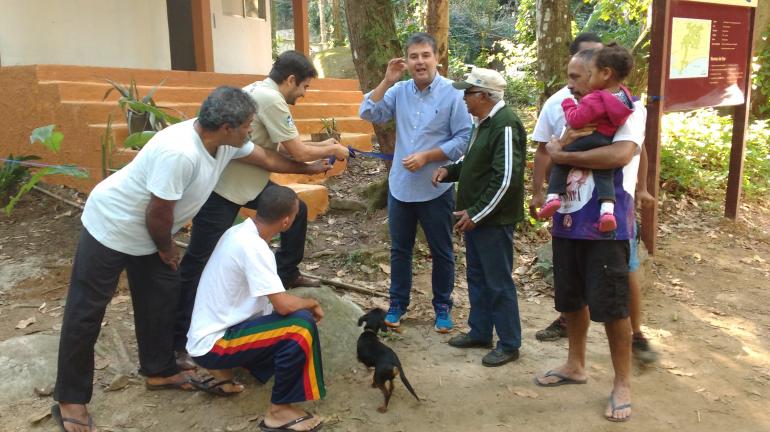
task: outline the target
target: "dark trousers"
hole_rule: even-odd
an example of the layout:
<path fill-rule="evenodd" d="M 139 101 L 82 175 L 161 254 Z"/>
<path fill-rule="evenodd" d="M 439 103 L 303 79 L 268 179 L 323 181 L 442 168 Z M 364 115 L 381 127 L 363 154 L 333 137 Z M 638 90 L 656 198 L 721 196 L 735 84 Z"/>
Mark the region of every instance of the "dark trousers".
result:
<path fill-rule="evenodd" d="M 197 288 L 202 272 L 217 243 L 226 230 L 232 226 L 241 206 L 213 192 L 193 220 L 190 242 L 180 265 L 182 286 L 176 320 L 174 342 L 175 349 L 179 351 L 184 350 L 187 340 L 186 334 L 189 329 Z M 276 250 L 275 255 L 279 277 L 285 283 L 293 281 L 300 275 L 298 265 L 303 260 L 307 226 L 307 206 L 300 200 L 298 213 L 291 227 L 280 235 L 280 247 Z M 258 197 L 242 206 L 251 209 L 255 208 Z M 268 182 L 266 188 L 275 186 L 274 182 Z"/>
<path fill-rule="evenodd" d="M 493 327 L 499 338 L 497 349 L 509 352 L 521 347 L 521 328 L 519 310 L 515 285 L 512 278 L 513 252 L 513 225 L 495 226 L 481 226 L 465 233 L 468 289 L 471 309 L 468 320 L 470 335 L 474 340 L 491 341 L 493 336 Z"/>
<path fill-rule="evenodd" d="M 289 315 L 283 316 L 276 313 L 248 320 L 229 328 L 208 353 L 194 358 L 196 363 L 207 369 L 231 369 L 237 367 L 246 368 L 255 378 L 264 383 L 272 376 L 275 376 L 271 402 L 275 404 L 285 404 L 322 399 L 326 393 L 323 378 L 323 371 L 320 344 L 316 324 L 312 314 L 306 310 L 300 310 Z"/>
<path fill-rule="evenodd" d="M 83 228 L 76 252 L 62 324 L 58 360 L 58 368 L 54 399 L 66 403 L 86 404 L 91 400 L 94 371 L 94 347 L 98 337 L 105 311 L 115 292 L 121 272 L 126 269 L 132 299 L 141 373 L 147 376 L 167 377 L 178 373 L 173 351 L 173 329 L 174 315 L 179 293 L 179 273 L 172 270 L 162 262 L 157 253 L 144 256 L 132 256 L 104 247 Z"/>
<path fill-rule="evenodd" d="M 391 276 L 390 301 L 405 310 L 409 304 L 412 284 L 412 257 L 418 221 L 422 228 L 429 246 L 432 258 L 432 275 L 433 305 L 452 305 L 451 295 L 454 286 L 455 266 L 453 251 L 452 234 L 454 202 L 454 190 L 450 189 L 442 195 L 432 200 L 423 202 L 401 202 L 389 194 L 388 205 L 388 213 L 391 244 Z"/>
<path fill-rule="evenodd" d="M 615 202 L 615 195 L 613 169 L 594 169 L 592 171 L 599 201 L 608 201 Z M 578 139 L 563 148 L 565 151 L 574 152 L 584 151 L 612 144 L 612 138 L 597 132 L 593 132 L 592 134 Z M 567 189 L 567 178 L 572 167 L 565 165 L 554 165 L 551 170 L 548 187 L 548 194 L 565 194 Z"/>

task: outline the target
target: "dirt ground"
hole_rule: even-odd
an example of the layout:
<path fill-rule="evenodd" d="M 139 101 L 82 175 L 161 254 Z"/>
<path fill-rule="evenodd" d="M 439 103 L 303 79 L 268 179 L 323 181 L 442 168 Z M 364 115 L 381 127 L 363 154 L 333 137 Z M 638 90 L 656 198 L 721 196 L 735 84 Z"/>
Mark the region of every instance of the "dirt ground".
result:
<path fill-rule="evenodd" d="M 481 367 L 482 350 L 456 350 L 445 344 L 449 337 L 432 331 L 430 304 L 430 264 L 426 246 L 418 243 L 413 307 L 405 320 L 403 333 L 389 338 L 387 343 L 399 353 L 407 376 L 423 401 L 417 403 L 398 382 L 388 413 L 377 413 L 382 394 L 369 387 L 370 374 L 356 363 L 352 345 L 348 372 L 327 379 L 327 399 L 305 406 L 326 418 L 326 431 L 580 431 L 770 431 L 770 328 L 768 280 L 770 273 L 770 210 L 754 203 L 735 224 L 719 217 L 720 210 L 685 200 L 664 203 L 658 252 L 644 264 L 645 331 L 662 358 L 653 366 L 634 365 L 632 420 L 614 425 L 601 417 L 611 385 L 611 366 L 603 328 L 593 324 L 588 335 L 588 385 L 542 388 L 533 385 L 533 374 L 561 364 L 566 355 L 566 341 L 539 343 L 533 334 L 555 318 L 547 287 L 537 274 L 536 248 L 548 239 L 543 230 L 518 233 L 515 269 L 524 334 L 520 360 L 497 369 Z M 130 303 L 125 283 L 120 286 L 106 316 L 98 350 L 94 398 L 90 408 L 101 431 L 228 431 L 257 430 L 257 421 L 268 403 L 270 384 L 262 386 L 246 377 L 248 388 L 244 394 L 226 399 L 195 392 L 147 392 L 136 373 L 137 360 Z M 58 334 L 73 252 L 80 227 L 79 210 L 33 191 L 10 217 L 0 215 L 0 340 L 31 333 Z M 387 227 L 383 211 L 368 214 L 335 210 L 311 223 L 304 271 L 362 285 L 386 293 L 388 282 Z M 36 396 L 30 388 L 29 397 L 0 407 L 0 428 L 4 431 L 56 431 L 54 423 L 44 416 L 53 400 Z M 383 169 L 376 164 L 358 160 L 347 174 L 330 183 L 334 200 L 361 196 L 357 186 L 383 176 Z M 458 270 L 453 317 L 461 330 L 468 312 L 462 248 L 458 241 Z M 346 293 L 363 307 L 384 304 L 382 299 Z M 54 192 L 70 199 L 83 199 L 69 190 L 54 188 Z M 34 317 L 36 322 L 21 328 L 20 322 Z"/>

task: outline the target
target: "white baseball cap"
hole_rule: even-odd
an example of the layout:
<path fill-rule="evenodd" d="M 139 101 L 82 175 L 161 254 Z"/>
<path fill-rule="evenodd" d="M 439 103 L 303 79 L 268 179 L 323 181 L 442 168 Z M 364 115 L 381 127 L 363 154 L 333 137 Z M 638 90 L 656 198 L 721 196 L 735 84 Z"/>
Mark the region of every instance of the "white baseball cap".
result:
<path fill-rule="evenodd" d="M 497 71 L 490 69 L 475 67 L 469 74 L 465 80 L 452 82 L 453 87 L 460 90 L 464 90 L 473 87 L 478 87 L 488 89 L 495 92 L 504 92 L 507 84 L 505 78 Z"/>

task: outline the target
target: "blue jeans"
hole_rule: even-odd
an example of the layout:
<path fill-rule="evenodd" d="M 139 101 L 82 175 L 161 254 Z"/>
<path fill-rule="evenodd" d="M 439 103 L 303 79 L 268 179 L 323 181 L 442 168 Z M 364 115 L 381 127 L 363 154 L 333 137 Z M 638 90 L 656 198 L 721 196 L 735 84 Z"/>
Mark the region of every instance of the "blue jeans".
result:
<path fill-rule="evenodd" d="M 516 288 L 512 278 L 513 250 L 513 235 L 514 225 L 494 226 L 481 226 L 465 233 L 468 292 L 471 307 L 468 322 L 470 329 L 469 335 L 474 339 L 480 341 L 492 341 L 494 327 L 499 338 L 497 346 L 499 350 L 509 352 L 521 347 L 521 328 Z"/>
<path fill-rule="evenodd" d="M 417 223 L 419 222 L 425 234 L 432 257 L 432 284 L 434 308 L 439 305 L 452 305 L 451 295 L 454 285 L 455 265 L 453 251 L 452 234 L 454 201 L 454 190 L 450 189 L 442 195 L 432 200 L 423 202 L 407 202 L 399 201 L 390 194 L 388 198 L 388 213 L 391 244 L 391 272 L 390 303 L 398 305 L 404 312 L 410 302 L 410 294 L 412 286 L 412 257 L 416 234 Z"/>

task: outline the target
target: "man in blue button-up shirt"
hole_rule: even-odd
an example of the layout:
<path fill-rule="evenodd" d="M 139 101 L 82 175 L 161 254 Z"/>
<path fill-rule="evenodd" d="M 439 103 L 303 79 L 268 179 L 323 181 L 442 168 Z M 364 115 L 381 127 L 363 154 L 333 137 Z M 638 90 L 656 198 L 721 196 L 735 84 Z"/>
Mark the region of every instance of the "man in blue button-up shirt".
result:
<path fill-rule="evenodd" d="M 463 155 L 468 143 L 471 129 L 471 118 L 463 101 L 463 94 L 452 87 L 453 82 L 437 74 L 436 41 L 427 33 L 414 33 L 406 43 L 406 58 L 397 58 L 389 61 L 384 79 L 375 89 L 366 95 L 360 109 L 360 118 L 376 123 L 384 123 L 396 117 L 396 140 L 394 160 L 389 176 L 388 212 L 391 241 L 391 271 L 390 308 L 385 320 L 388 325 L 397 327 L 409 304 L 412 281 L 412 254 L 418 221 L 423 229 L 431 251 L 433 266 L 432 275 L 433 305 L 436 312 L 435 330 L 445 333 L 453 329 L 450 314 L 452 304 L 451 295 L 454 283 L 454 259 L 452 247 L 452 212 L 454 208 L 454 191 L 451 184 L 442 184 L 434 188 L 431 183 L 431 173 L 449 160 L 456 161 Z M 401 81 L 405 70 L 409 70 L 412 80 Z"/>

